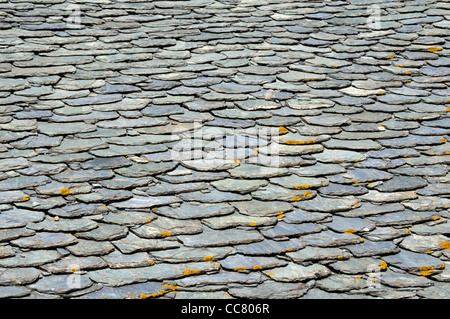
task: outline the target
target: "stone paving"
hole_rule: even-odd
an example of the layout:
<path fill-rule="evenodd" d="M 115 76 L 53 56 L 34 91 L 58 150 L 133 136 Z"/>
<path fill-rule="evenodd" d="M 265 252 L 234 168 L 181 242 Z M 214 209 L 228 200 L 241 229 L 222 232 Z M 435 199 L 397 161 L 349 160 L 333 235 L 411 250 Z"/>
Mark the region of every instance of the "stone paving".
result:
<path fill-rule="evenodd" d="M 404 1 L 358 0 L 336 1 L 226 0 L 155 1 L 121 0 L 1 0 L 0 13 L 0 298 L 379 298 L 450 298 L 450 142 L 450 0 L 424 0 Z"/>

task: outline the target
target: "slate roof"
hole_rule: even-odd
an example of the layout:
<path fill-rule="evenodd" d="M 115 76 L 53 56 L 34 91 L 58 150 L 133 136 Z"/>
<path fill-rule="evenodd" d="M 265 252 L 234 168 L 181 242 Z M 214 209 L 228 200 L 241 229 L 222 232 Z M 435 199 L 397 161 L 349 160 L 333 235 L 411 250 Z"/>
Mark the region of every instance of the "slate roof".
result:
<path fill-rule="evenodd" d="M 0 10 L 0 297 L 9 298 L 314 298 L 450 298 L 449 208 L 450 198 L 449 152 L 450 0 L 383 1 L 379 0 L 315 1 L 242 0 L 141 1 L 77 0 L 2 0 Z M 381 16 L 379 29 L 367 25 L 372 6 L 379 5 Z M 183 147 L 200 151 L 192 158 L 183 153 Z M 81 26 L 75 24 L 77 8 L 81 14 Z M 203 134 L 201 140 L 194 141 L 194 132 Z"/>

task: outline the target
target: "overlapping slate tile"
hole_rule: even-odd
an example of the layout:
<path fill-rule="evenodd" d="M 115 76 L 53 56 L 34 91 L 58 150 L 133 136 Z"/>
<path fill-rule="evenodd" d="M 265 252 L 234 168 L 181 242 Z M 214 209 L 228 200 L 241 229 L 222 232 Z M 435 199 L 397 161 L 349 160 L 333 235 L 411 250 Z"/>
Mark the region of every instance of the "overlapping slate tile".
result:
<path fill-rule="evenodd" d="M 332 4 L 255 2 L 214 0 L 137 2 L 77 1 L 82 13 L 79 27 L 66 22 L 68 1 L 4 2 L 0 7 L 6 19 L 1 27 L 0 43 L 0 298 L 206 298 L 436 298 L 448 296 L 449 174 L 449 99 L 448 16 L 446 1 L 402 2 L 382 5 L 379 26 L 370 25 L 367 10 L 378 1 L 339 1 Z M 375 269 L 381 276 L 381 288 L 371 287 L 370 272 Z M 75 288 L 67 283 L 80 272 L 80 285 Z M 184 289 L 176 294 L 176 285 Z"/>

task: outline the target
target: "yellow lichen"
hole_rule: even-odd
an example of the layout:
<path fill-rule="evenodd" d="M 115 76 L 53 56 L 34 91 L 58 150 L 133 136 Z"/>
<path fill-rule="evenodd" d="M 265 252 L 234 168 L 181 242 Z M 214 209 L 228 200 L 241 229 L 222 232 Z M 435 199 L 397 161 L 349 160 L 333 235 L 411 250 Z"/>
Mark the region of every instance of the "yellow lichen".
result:
<path fill-rule="evenodd" d="M 405 229 L 406 231 L 407 232 L 411 234 L 412 233 L 410 229 Z"/>
<path fill-rule="evenodd" d="M 161 235 L 166 236 L 170 236 L 171 234 L 171 232 L 167 231 L 161 231 L 161 233 L 160 231 Z"/>
<path fill-rule="evenodd" d="M 145 294 L 141 294 L 140 297 L 140 299 L 146 299 L 150 297 L 149 295 Z"/>
<path fill-rule="evenodd" d="M 234 270 L 235 271 L 242 271 L 248 269 L 246 267 L 242 266 L 237 266 L 239 267 L 235 267 Z"/>
<path fill-rule="evenodd" d="M 352 234 L 356 232 L 356 230 L 351 228 L 349 228 L 345 230 L 345 234 Z"/>
<path fill-rule="evenodd" d="M 29 196 L 25 196 L 22 198 L 26 201 L 30 200 L 30 197 Z"/>
<path fill-rule="evenodd" d="M 258 265 L 254 265 L 253 268 L 255 270 L 263 269 L 262 268 L 262 266 Z"/>
<path fill-rule="evenodd" d="M 290 252 L 294 250 L 291 248 L 286 248 L 286 251 Z"/>
<path fill-rule="evenodd" d="M 284 127 L 280 126 L 279 129 L 280 133 L 284 134 L 288 133 L 288 130 Z"/>
<path fill-rule="evenodd" d="M 450 249 L 450 242 L 448 241 L 444 241 L 440 243 L 440 244 L 443 248 L 447 250 L 448 249 Z"/>
<path fill-rule="evenodd" d="M 383 269 L 387 269 L 387 265 L 388 266 L 386 262 L 384 261 L 380 261 L 380 267 Z"/>
<path fill-rule="evenodd" d="M 214 261 L 214 257 L 212 256 L 204 256 L 204 261 L 209 262 L 210 262 Z"/>
<path fill-rule="evenodd" d="M 336 257 L 339 259 L 343 259 L 344 257 L 340 255 Z"/>
<path fill-rule="evenodd" d="M 267 276 L 271 276 L 275 274 L 274 273 L 266 273 Z"/>
<path fill-rule="evenodd" d="M 302 200 L 302 198 L 297 196 L 293 196 L 292 199 L 294 201 L 298 201 Z"/>
<path fill-rule="evenodd" d="M 315 142 L 315 140 L 311 139 L 310 139 L 306 141 L 308 145 L 309 144 L 314 144 Z"/>
<path fill-rule="evenodd" d="M 392 59 L 393 58 L 396 56 L 392 54 L 390 55 L 387 56 L 387 57 Z"/>
<path fill-rule="evenodd" d="M 431 266 L 422 266 L 418 269 L 420 269 L 420 275 L 423 276 L 427 276 L 431 275 L 434 270 L 435 269 Z"/>
<path fill-rule="evenodd" d="M 307 197 L 311 197 L 312 196 L 310 192 L 307 191 L 303 193 L 303 196 Z"/>
<path fill-rule="evenodd" d="M 444 263 L 440 263 L 439 266 L 442 270 L 443 269 L 445 268 L 445 264 Z"/>
<path fill-rule="evenodd" d="M 443 49 L 440 47 L 428 47 L 427 50 L 434 53 L 435 52 L 441 51 Z"/>
<path fill-rule="evenodd" d="M 180 287 L 178 286 L 167 284 L 162 284 L 162 286 L 170 288 L 173 292 L 174 291 Z"/>
<path fill-rule="evenodd" d="M 305 143 L 304 141 L 290 140 L 286 140 L 285 143 L 291 145 L 300 145 Z"/>
<path fill-rule="evenodd" d="M 156 263 L 152 260 L 149 260 L 149 264 L 152 265 Z"/>
<path fill-rule="evenodd" d="M 72 191 L 68 188 L 64 188 L 60 190 L 60 191 L 63 196 L 66 196 L 72 194 Z"/>
<path fill-rule="evenodd" d="M 257 226 L 257 223 L 255 222 L 251 222 L 250 221 L 249 226 L 254 226 L 252 227 Z"/>
<path fill-rule="evenodd" d="M 199 274 L 200 272 L 199 270 L 195 269 L 187 269 L 183 271 L 183 275 L 190 275 Z"/>

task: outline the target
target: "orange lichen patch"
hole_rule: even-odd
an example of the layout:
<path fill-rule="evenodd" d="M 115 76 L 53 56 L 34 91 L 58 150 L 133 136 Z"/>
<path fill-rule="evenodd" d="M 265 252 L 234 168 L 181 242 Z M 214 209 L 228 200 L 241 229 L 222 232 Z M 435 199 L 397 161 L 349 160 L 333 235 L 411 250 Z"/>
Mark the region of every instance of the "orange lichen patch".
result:
<path fill-rule="evenodd" d="M 288 133 L 288 131 L 285 127 L 281 126 L 277 129 L 279 129 L 280 133 L 284 134 Z"/>
<path fill-rule="evenodd" d="M 444 241 L 440 243 L 440 244 L 443 248 L 447 250 L 448 249 L 450 249 L 450 242 L 448 241 Z"/>
<path fill-rule="evenodd" d="M 246 267 L 242 266 L 237 266 L 239 267 L 235 267 L 234 270 L 235 271 L 242 271 L 248 269 Z"/>
<path fill-rule="evenodd" d="M 157 207 L 153 207 L 153 208 L 150 209 L 153 210 L 157 209 Z"/>
<path fill-rule="evenodd" d="M 263 269 L 262 268 L 262 266 L 258 265 L 254 265 L 253 268 L 255 270 Z"/>
<path fill-rule="evenodd" d="M 140 297 L 140 299 L 146 299 L 150 297 L 149 295 L 145 294 L 141 294 Z"/>
<path fill-rule="evenodd" d="M 75 266 L 76 267 L 71 267 L 71 272 L 74 273 L 79 269 L 79 268 Z"/>
<path fill-rule="evenodd" d="M 305 142 L 304 141 L 292 140 L 286 140 L 285 143 L 291 145 L 298 145 L 305 144 Z"/>
<path fill-rule="evenodd" d="M 174 291 L 180 287 L 178 286 L 167 284 L 162 284 L 162 286 L 170 288 L 173 292 Z"/>
<path fill-rule="evenodd" d="M 154 265 L 156 263 L 152 260 L 150 260 L 149 263 L 150 265 Z"/>
<path fill-rule="evenodd" d="M 306 141 L 308 143 L 306 144 L 311 144 L 315 143 L 315 140 L 311 139 L 310 139 Z"/>
<path fill-rule="evenodd" d="M 240 164 L 240 160 L 236 159 L 233 159 L 234 162 Z"/>
<path fill-rule="evenodd" d="M 249 226 L 254 226 L 252 227 L 257 226 L 257 223 L 255 222 L 251 222 L 250 221 Z"/>
<path fill-rule="evenodd" d="M 444 138 L 442 138 L 439 140 L 445 143 L 446 141 L 446 139 Z"/>
<path fill-rule="evenodd" d="M 437 52 L 442 50 L 442 48 L 440 47 L 429 47 L 426 49 L 430 52 Z"/>
<path fill-rule="evenodd" d="M 161 233 L 161 235 L 166 236 L 170 236 L 171 234 L 171 232 L 167 231 L 163 231 L 159 233 Z"/>
<path fill-rule="evenodd" d="M 22 198 L 26 201 L 30 200 L 30 197 L 29 196 L 25 196 Z"/>
<path fill-rule="evenodd" d="M 204 261 L 209 262 L 210 262 L 214 261 L 214 257 L 212 256 L 204 256 Z"/>
<path fill-rule="evenodd" d="M 412 233 L 410 229 L 405 229 L 406 231 L 407 232 L 411 234 Z"/>
<path fill-rule="evenodd" d="M 405 71 L 406 74 L 411 74 L 411 71 Z"/>
<path fill-rule="evenodd" d="M 438 220 L 440 218 L 436 216 L 432 216 L 433 220 Z"/>
<path fill-rule="evenodd" d="M 354 205 L 358 205 L 360 204 L 356 201 L 355 200 Z"/>
<path fill-rule="evenodd" d="M 293 197 L 292 198 L 293 201 L 298 201 L 302 200 L 302 198 L 297 196 L 295 196 Z"/>
<path fill-rule="evenodd" d="M 352 234 L 356 232 L 356 230 L 351 228 L 349 228 L 345 230 L 345 234 Z"/>
<path fill-rule="evenodd" d="M 199 274 L 200 272 L 199 270 L 195 269 L 187 269 L 183 271 L 183 275 L 192 275 Z"/>
<path fill-rule="evenodd" d="M 294 188 L 297 189 L 301 189 L 301 185 L 295 185 Z"/>
<path fill-rule="evenodd" d="M 61 194 L 64 196 L 70 195 L 72 192 L 69 188 L 64 188 L 60 190 Z"/>
<path fill-rule="evenodd" d="M 432 253 L 434 251 L 430 250 L 427 250 L 426 253 Z"/>
<path fill-rule="evenodd" d="M 267 276 L 271 276 L 275 274 L 274 273 L 266 273 Z"/>
<path fill-rule="evenodd" d="M 343 259 L 345 257 L 338 255 L 340 256 L 337 256 L 338 259 Z"/>
<path fill-rule="evenodd" d="M 387 56 L 387 57 L 392 59 L 393 58 L 396 56 L 392 54 L 390 55 Z"/>
<path fill-rule="evenodd" d="M 363 242 L 366 240 L 363 238 L 361 238 L 360 241 Z"/>
<path fill-rule="evenodd" d="M 308 189 L 312 187 L 310 184 L 302 184 L 301 187 L 303 189 Z"/>
<path fill-rule="evenodd" d="M 431 266 L 422 266 L 418 269 L 420 269 L 420 275 L 423 276 L 427 276 L 431 275 L 434 270 L 435 269 Z"/>
<path fill-rule="evenodd" d="M 355 276 L 354 278 L 359 280 L 360 279 L 362 278 L 358 276 Z"/>
<path fill-rule="evenodd" d="M 380 267 L 383 269 L 387 269 L 387 265 L 388 266 L 386 262 L 384 261 L 380 261 Z"/>
<path fill-rule="evenodd" d="M 292 248 L 288 248 L 287 247 L 286 251 L 290 252 L 294 250 Z"/>
<path fill-rule="evenodd" d="M 147 217 L 146 222 L 150 222 L 152 220 L 148 218 Z"/>
<path fill-rule="evenodd" d="M 214 267 L 219 268 L 221 267 L 220 264 L 216 264 L 215 266 L 214 264 Z"/>
<path fill-rule="evenodd" d="M 255 150 L 253 153 L 255 154 L 253 155 L 258 155 L 259 154 L 258 151 Z"/>
<path fill-rule="evenodd" d="M 283 216 L 284 212 L 282 211 L 280 211 L 276 213 L 277 217 Z"/>
<path fill-rule="evenodd" d="M 310 192 L 307 191 L 303 193 L 303 196 L 307 197 L 311 197 L 312 196 Z"/>
<path fill-rule="evenodd" d="M 376 94 L 381 95 L 382 95 L 386 94 L 386 91 L 380 91 Z"/>
<path fill-rule="evenodd" d="M 445 268 L 445 264 L 444 263 L 440 263 L 439 266 L 442 270 L 443 269 Z"/>
<path fill-rule="evenodd" d="M 154 293 L 150 296 L 154 297 L 158 297 L 160 295 L 157 293 L 158 292 Z"/>
<path fill-rule="evenodd" d="M 105 205 L 101 206 L 106 209 L 107 209 L 109 208 Z"/>
<path fill-rule="evenodd" d="M 397 67 L 401 67 L 407 65 L 405 64 L 398 64 Z"/>
<path fill-rule="evenodd" d="M 356 180 L 352 180 L 352 182 L 356 184 L 357 183 L 359 182 Z"/>

